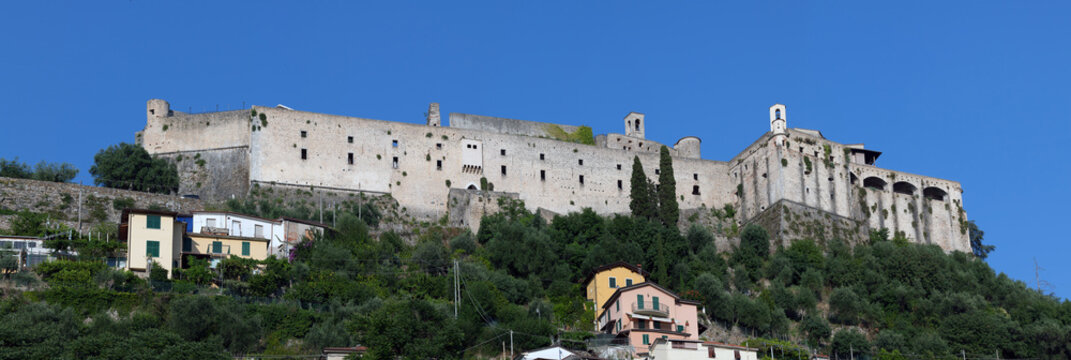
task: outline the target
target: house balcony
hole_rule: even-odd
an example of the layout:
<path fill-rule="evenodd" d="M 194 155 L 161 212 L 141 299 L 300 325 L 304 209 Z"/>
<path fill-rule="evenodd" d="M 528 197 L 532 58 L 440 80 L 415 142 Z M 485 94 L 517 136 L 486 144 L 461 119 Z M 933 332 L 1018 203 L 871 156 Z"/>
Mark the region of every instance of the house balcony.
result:
<path fill-rule="evenodd" d="M 662 304 L 632 303 L 632 313 L 640 315 L 658 316 L 665 317 L 669 317 L 669 308 L 666 304 Z"/>

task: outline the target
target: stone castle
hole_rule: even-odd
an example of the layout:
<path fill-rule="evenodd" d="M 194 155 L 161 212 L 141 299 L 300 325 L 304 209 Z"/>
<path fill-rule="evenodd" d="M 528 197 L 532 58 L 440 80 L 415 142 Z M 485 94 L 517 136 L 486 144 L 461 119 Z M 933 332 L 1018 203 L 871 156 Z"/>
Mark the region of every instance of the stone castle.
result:
<path fill-rule="evenodd" d="M 600 214 L 628 213 L 630 181 L 634 156 L 639 158 L 649 177 L 657 179 L 660 143 L 645 139 L 646 115 L 632 111 L 623 118 L 624 133 L 590 135 L 591 128 L 466 114 L 450 113 L 448 126 L 442 126 L 438 103 L 430 105 L 424 125 L 300 111 L 282 106 L 193 114 L 174 111 L 166 100 L 148 100 L 146 127 L 136 134 L 136 141 L 151 154 L 176 159 L 181 175 L 180 194 L 196 194 L 207 200 L 221 200 L 245 195 L 254 187 L 268 186 L 297 188 L 336 193 L 390 194 L 411 216 L 431 220 L 447 216 L 454 225 L 475 227 L 481 215 L 494 209 L 492 197 L 520 198 L 529 209 L 550 213 L 567 213 L 589 208 Z M 740 224 L 758 222 L 786 242 L 816 234 L 812 224 L 800 224 L 800 218 L 823 219 L 822 226 L 832 227 L 834 236 L 865 238 L 868 229 L 886 228 L 905 234 L 911 241 L 938 245 L 946 251 L 970 251 L 961 185 L 957 182 L 879 168 L 874 165 L 881 152 L 863 148 L 863 144 L 843 144 L 827 140 L 819 131 L 787 127 L 786 106 L 778 104 L 769 108 L 769 131 L 727 162 L 700 159 L 700 138 L 686 135 L 670 147 L 681 209 L 714 209 L 730 204 L 737 209 Z M 493 191 L 479 191 L 484 177 Z"/>

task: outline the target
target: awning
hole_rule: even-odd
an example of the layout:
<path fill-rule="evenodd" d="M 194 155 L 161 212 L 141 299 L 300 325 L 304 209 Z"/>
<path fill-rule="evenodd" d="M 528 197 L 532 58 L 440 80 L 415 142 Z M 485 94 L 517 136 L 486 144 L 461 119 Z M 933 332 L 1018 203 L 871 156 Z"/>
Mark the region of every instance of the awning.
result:
<path fill-rule="evenodd" d="M 632 318 L 640 319 L 644 319 L 658 321 L 667 323 L 672 322 L 671 319 L 667 318 L 659 317 L 647 316 L 643 315 L 629 314 Z"/>

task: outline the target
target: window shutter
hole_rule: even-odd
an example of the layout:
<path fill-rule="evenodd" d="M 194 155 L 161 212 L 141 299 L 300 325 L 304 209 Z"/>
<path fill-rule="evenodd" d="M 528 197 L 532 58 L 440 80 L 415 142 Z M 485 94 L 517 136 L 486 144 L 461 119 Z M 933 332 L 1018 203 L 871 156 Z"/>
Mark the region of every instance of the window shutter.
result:
<path fill-rule="evenodd" d="M 249 256 L 250 252 L 250 243 L 248 242 L 243 242 L 242 245 L 242 255 L 245 256 Z"/>
<path fill-rule="evenodd" d="M 147 218 L 147 222 L 146 227 L 150 229 L 160 229 L 161 227 L 161 220 L 159 215 L 148 215 Z"/>
<path fill-rule="evenodd" d="M 216 241 L 212 243 L 212 252 L 218 254 L 222 253 L 222 244 L 220 241 Z"/>
<path fill-rule="evenodd" d="M 157 241 L 147 241 L 146 244 L 146 255 L 152 257 L 159 257 L 159 242 Z"/>
<path fill-rule="evenodd" d="M 644 307 L 644 303 L 643 296 L 642 294 L 638 294 L 637 297 L 637 308 L 639 309 L 643 309 Z"/>

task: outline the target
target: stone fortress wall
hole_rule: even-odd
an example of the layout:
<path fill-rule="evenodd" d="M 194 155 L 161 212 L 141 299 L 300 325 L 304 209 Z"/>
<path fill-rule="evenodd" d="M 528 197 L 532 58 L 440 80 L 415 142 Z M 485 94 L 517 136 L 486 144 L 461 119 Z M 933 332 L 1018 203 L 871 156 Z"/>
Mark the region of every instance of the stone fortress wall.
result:
<path fill-rule="evenodd" d="M 455 190 L 477 190 L 485 177 L 495 192 L 524 201 L 528 209 L 564 213 L 590 208 L 600 214 L 627 213 L 633 156 L 639 158 L 651 180 L 657 179 L 658 151 L 662 144 L 644 139 L 645 115 L 632 112 L 624 117 L 625 133 L 596 135 L 595 146 L 568 142 L 548 137 L 547 128 L 554 125 L 569 133 L 578 129 L 573 126 L 452 113 L 449 126 L 441 127 L 438 103 L 430 105 L 426 125 L 368 119 L 292 110 L 288 108 L 254 106 L 248 110 L 198 114 L 173 112 L 164 100 L 149 100 L 146 128 L 138 134 L 141 144 L 152 154 L 174 157 L 183 154 L 181 191 L 219 200 L 246 193 L 253 183 L 390 194 L 412 215 L 427 220 L 439 219 L 449 211 L 467 211 L 480 199 Z M 681 209 L 718 208 L 730 203 L 739 209 L 744 223 L 756 218 L 781 200 L 859 222 L 864 229 L 884 227 L 903 232 L 914 241 L 936 244 L 948 251 L 970 249 L 960 224 L 966 222 L 959 183 L 882 169 L 872 166 L 877 153 L 857 145 L 845 145 L 826 140 L 818 131 L 787 128 L 783 104 L 771 108 L 771 130 L 728 162 L 700 159 L 700 138 L 687 135 L 670 148 Z M 474 214 L 449 214 L 456 225 L 473 226 Z M 204 165 L 186 161 L 190 154 L 200 154 Z"/>

